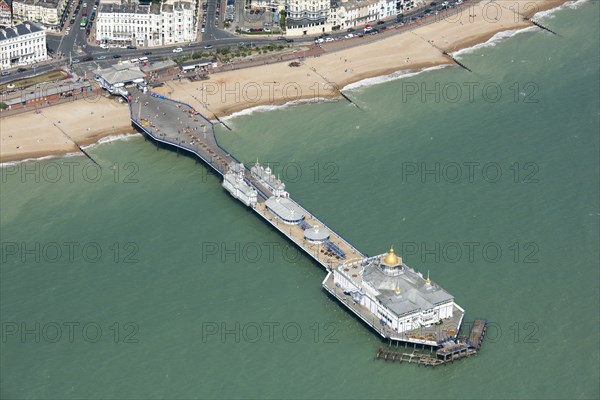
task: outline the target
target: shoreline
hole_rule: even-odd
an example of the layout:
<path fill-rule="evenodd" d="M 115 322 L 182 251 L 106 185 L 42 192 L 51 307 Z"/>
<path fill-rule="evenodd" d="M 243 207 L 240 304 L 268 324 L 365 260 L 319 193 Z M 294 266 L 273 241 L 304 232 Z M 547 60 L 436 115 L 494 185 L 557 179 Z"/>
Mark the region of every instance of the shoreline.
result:
<path fill-rule="evenodd" d="M 301 67 L 293 68 L 285 62 L 223 72 L 212 75 L 208 81 L 190 82 L 168 82 L 155 92 L 194 106 L 201 113 L 212 119 L 216 117 L 230 119 L 243 115 L 296 105 L 340 99 L 342 90 L 354 90 L 436 69 L 457 66 L 450 58 L 442 54 L 441 50 L 452 54 L 485 44 L 501 32 L 516 31 L 513 35 L 534 26 L 530 21 L 516 20 L 514 12 L 506 12 L 492 24 L 481 17 L 482 3 L 467 4 L 475 13 L 475 19 L 461 11 L 457 21 L 441 20 L 349 48 L 328 50 L 322 56 L 303 60 Z M 0 135 L 0 165 L 43 158 L 81 154 L 75 143 L 83 147 L 100 143 L 103 138 L 137 132 L 131 125 L 128 107 L 102 97 L 94 104 L 83 100 L 44 108 L 40 115 L 32 111 L 13 116 L 3 117 Z M 581 3 L 564 0 L 514 0 L 523 4 L 536 4 L 527 17 L 531 18 L 540 13 L 544 15 L 569 3 Z M 93 117 L 94 112 L 111 115 L 105 120 Z M 16 143 L 15 137 L 26 145 L 9 146 Z M 67 110 L 77 103 L 77 113 Z"/>

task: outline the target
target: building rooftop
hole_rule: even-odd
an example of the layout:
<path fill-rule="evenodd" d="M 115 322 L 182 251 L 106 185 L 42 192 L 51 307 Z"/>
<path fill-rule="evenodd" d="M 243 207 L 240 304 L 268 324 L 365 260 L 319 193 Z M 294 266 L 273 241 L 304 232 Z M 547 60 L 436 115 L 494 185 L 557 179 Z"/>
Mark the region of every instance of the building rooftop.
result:
<path fill-rule="evenodd" d="M 40 6 L 46 8 L 57 8 L 60 0 L 13 0 L 13 3 L 20 3 L 30 5 L 35 5 Z"/>
<path fill-rule="evenodd" d="M 404 264 L 401 258 L 396 256 L 392 249 L 388 253 L 368 259 L 366 263 L 362 264 L 358 270 L 354 269 L 351 276 L 347 265 L 341 265 L 337 268 L 342 274 L 356 282 L 359 287 L 367 286 L 375 292 L 375 297 L 385 306 L 399 316 L 421 310 L 426 311 L 432 309 L 435 305 L 453 300 L 453 296 L 429 279 L 425 279 L 422 275 Z"/>
<path fill-rule="evenodd" d="M 101 4 L 98 10 L 98 14 L 105 13 L 112 13 L 135 14 L 151 14 L 160 15 L 160 3 L 140 4 L 136 2 L 124 2 L 122 3 L 113 3 Z"/>
<path fill-rule="evenodd" d="M 326 229 L 322 227 L 316 226 L 305 230 L 304 235 L 305 239 L 315 242 L 322 242 L 328 239 L 330 235 L 330 232 Z"/>
<path fill-rule="evenodd" d="M 94 74 L 101 77 L 105 81 L 109 84 L 112 85 L 119 83 L 132 82 L 135 80 L 140 79 L 145 77 L 145 74 L 141 71 L 137 65 L 125 64 L 116 64 L 112 66 L 104 69 L 99 69 L 94 71 Z"/>
<path fill-rule="evenodd" d="M 283 197 L 270 197 L 266 202 L 266 206 L 271 210 L 278 216 L 283 220 L 290 222 L 298 222 L 304 219 L 304 215 L 303 211 L 292 202 L 288 199 Z"/>
<path fill-rule="evenodd" d="M 15 38 L 24 35 L 37 32 L 43 32 L 43 29 L 33 23 L 29 21 L 25 21 L 24 23 L 18 24 L 13 27 L 8 28 L 4 29 L 0 29 L 0 40 L 5 40 Z"/>

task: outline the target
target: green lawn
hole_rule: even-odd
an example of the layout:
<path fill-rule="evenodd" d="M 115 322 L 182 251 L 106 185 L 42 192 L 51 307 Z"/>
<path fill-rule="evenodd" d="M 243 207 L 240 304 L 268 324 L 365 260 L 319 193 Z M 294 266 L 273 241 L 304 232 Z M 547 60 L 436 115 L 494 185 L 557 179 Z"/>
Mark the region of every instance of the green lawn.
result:
<path fill-rule="evenodd" d="M 28 78 L 20 79 L 13 81 L 0 85 L 0 93 L 10 89 L 6 88 L 9 84 L 13 84 L 15 87 L 9 90 L 13 90 L 21 88 L 26 88 L 40 83 L 61 80 L 65 79 L 69 77 L 68 73 L 62 70 L 55 70 L 49 72 L 32 77 Z"/>

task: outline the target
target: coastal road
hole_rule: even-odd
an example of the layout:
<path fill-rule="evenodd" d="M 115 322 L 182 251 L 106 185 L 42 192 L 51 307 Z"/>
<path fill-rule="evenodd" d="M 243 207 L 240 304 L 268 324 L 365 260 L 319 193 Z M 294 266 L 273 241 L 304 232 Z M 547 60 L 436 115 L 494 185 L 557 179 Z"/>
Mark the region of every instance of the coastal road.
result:
<path fill-rule="evenodd" d="M 171 50 L 182 45 L 174 45 L 167 47 L 138 49 L 134 50 L 117 48 L 103 49 L 98 46 L 86 45 L 85 40 L 85 31 L 78 28 L 84 9 L 81 7 L 68 34 L 64 36 L 48 35 L 48 46 L 56 55 L 58 51 L 64 55 L 64 59 L 41 65 L 35 69 L 30 67 L 21 72 L 14 71 L 8 76 L 0 77 L 0 83 L 31 76 L 65 66 L 69 61 L 69 52 L 74 60 L 78 70 L 90 71 L 99 67 L 104 68 L 119 62 L 120 58 L 113 58 L 116 54 L 125 59 L 138 58 L 149 53 L 148 58 L 153 61 L 171 58 L 174 54 Z M 210 45 L 215 49 L 228 46 L 236 46 L 241 42 L 249 42 L 249 37 L 235 35 L 218 28 L 215 17 L 217 0 L 208 0 L 206 29 L 201 42 L 192 43 L 191 46 L 182 46 L 183 52 L 177 55 L 189 54 L 194 51 L 204 50 L 204 46 Z M 428 14 L 442 12 L 444 7 L 436 1 L 436 5 L 426 4 L 423 8 L 403 14 L 403 20 L 407 22 L 419 19 Z M 266 36 L 251 36 L 251 42 L 258 45 L 273 42 L 277 42 L 277 38 Z M 380 25 L 375 24 L 374 28 L 390 27 L 397 24 L 396 15 Z M 236 5 L 236 15 L 239 11 L 238 18 L 243 18 L 243 0 L 237 0 Z M 309 43 L 314 41 L 314 37 L 294 38 L 295 43 Z M 89 0 L 85 10 L 90 16 L 94 5 L 93 0 Z M 348 32 L 331 33 L 330 37 L 340 39 Z M 455 6 L 457 0 L 451 0 L 448 5 Z M 92 57 L 94 61 L 83 61 L 87 57 Z M 73 10 L 77 5 L 77 1 L 73 0 Z M 97 60 L 98 57 L 106 57 L 102 60 Z M 355 33 L 362 31 L 358 29 Z"/>

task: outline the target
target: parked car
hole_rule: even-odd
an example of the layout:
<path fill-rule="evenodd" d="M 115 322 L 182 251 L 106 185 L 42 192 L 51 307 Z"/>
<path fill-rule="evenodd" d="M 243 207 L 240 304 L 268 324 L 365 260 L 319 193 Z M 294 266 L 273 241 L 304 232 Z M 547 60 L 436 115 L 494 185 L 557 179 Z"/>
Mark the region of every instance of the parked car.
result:
<path fill-rule="evenodd" d="M 377 23 L 377 25 L 381 25 L 385 23 L 384 21 L 380 20 L 378 20 Z"/>
<path fill-rule="evenodd" d="M 106 56 L 100 56 L 96 57 L 96 60 L 105 60 L 106 58 Z"/>
<path fill-rule="evenodd" d="M 23 67 L 19 67 L 21 68 L 18 68 L 17 72 L 21 73 L 27 71 L 27 69 Z"/>
<path fill-rule="evenodd" d="M 137 48 L 137 47 L 132 45 L 128 45 L 127 48 L 127 49 L 136 50 Z"/>
<path fill-rule="evenodd" d="M 152 54 L 152 52 L 150 51 L 145 51 L 147 52 L 142 53 L 147 56 Z"/>
<path fill-rule="evenodd" d="M 183 49 L 179 47 L 174 49 L 173 48 L 173 53 L 179 53 L 183 51 Z"/>
<path fill-rule="evenodd" d="M 1 74 L 1 76 L 7 76 L 11 73 L 8 71 L 2 71 Z"/>
<path fill-rule="evenodd" d="M 87 56 L 83 58 L 82 61 L 85 62 L 93 61 L 93 57 L 89 56 Z"/>
<path fill-rule="evenodd" d="M 117 54 L 116 54 L 112 56 L 114 57 L 112 58 L 116 59 L 121 58 L 121 55 Z"/>

